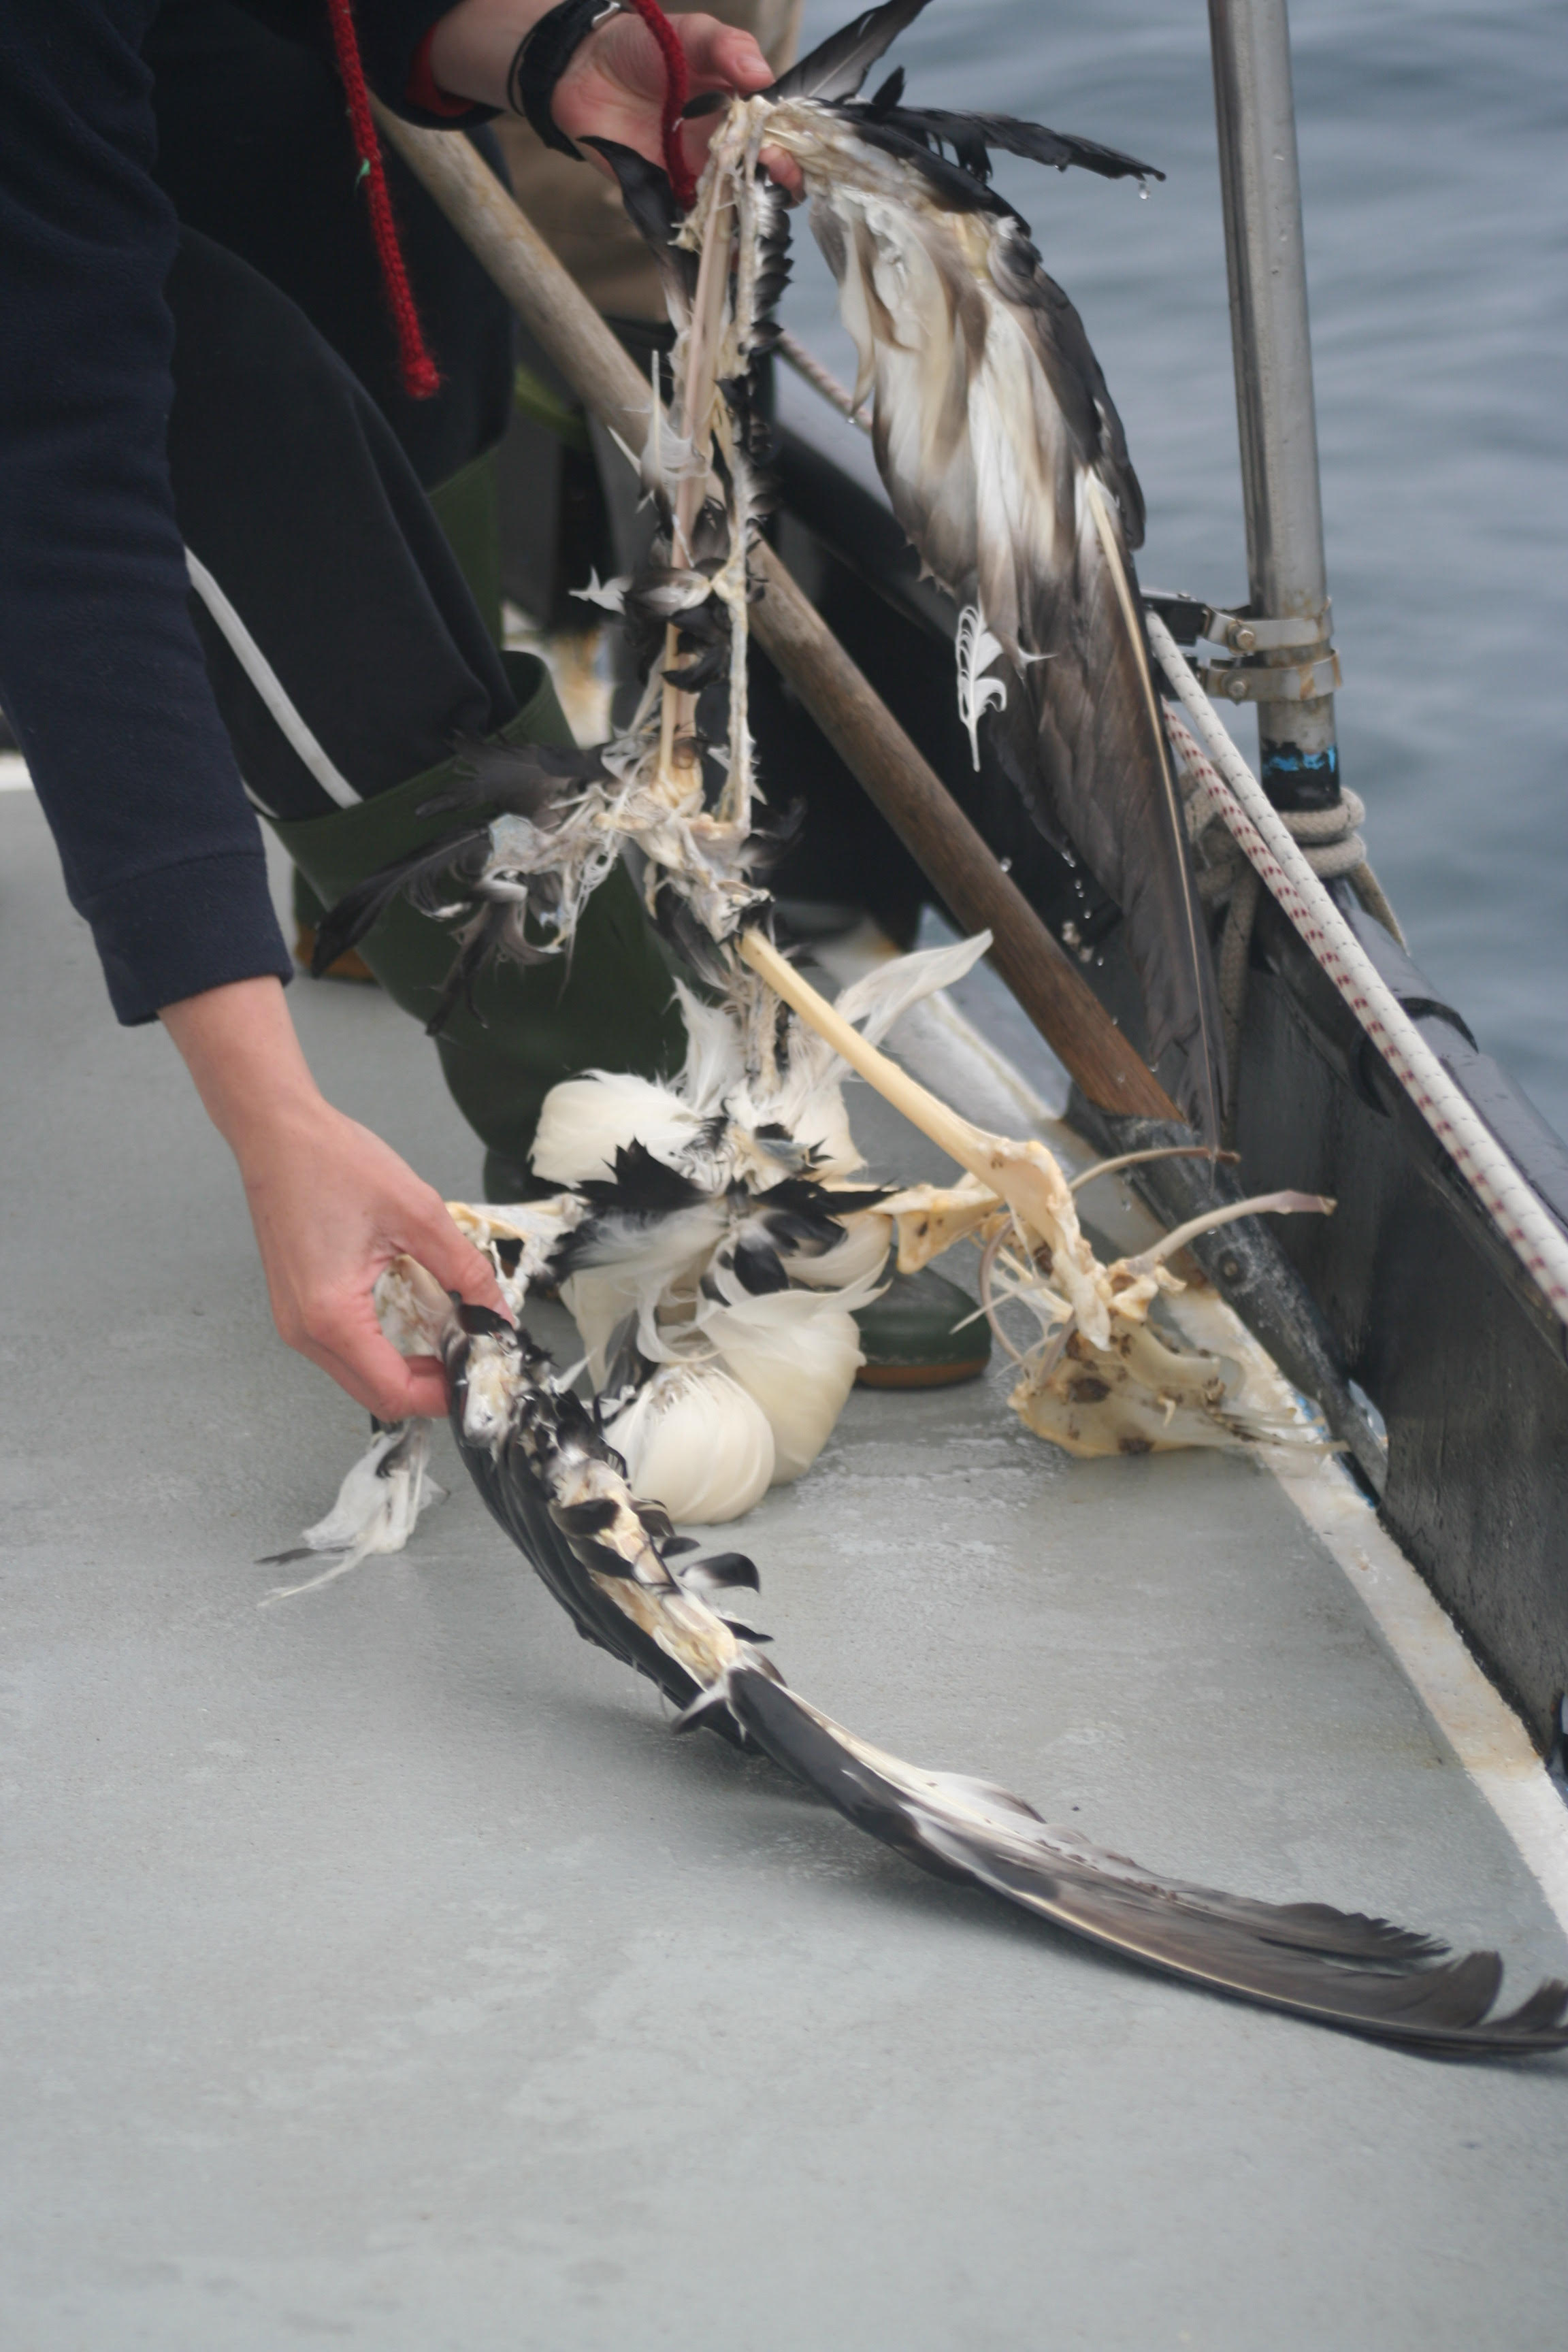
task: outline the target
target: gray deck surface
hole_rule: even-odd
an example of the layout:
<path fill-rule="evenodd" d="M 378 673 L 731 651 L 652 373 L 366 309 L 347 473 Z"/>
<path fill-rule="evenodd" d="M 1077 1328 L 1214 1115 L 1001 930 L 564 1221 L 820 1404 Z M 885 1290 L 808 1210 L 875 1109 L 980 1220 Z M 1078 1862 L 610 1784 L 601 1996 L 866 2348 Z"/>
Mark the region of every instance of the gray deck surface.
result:
<path fill-rule="evenodd" d="M 363 1433 L 355 1408 L 273 1339 L 237 1181 L 160 1032 L 117 1033 L 33 802 L 0 797 L 0 1001 L 5 1004 L 4 1825 L 3 2344 L 17 2352 L 238 2352 L 323 2339 L 403 2352 L 1022 2351 L 1045 2347 L 1525 2347 L 1560 2337 L 1568 2284 L 1568 2064 L 1450 2066 L 1390 2053 L 1142 1974 L 915 1871 L 713 1739 L 672 1740 L 650 1689 L 584 1644 L 460 1484 L 405 1554 L 280 1608 L 257 1609 L 278 1572 L 254 1564 L 325 1507 Z M 1214 1456 L 1069 1464 L 1011 1421 L 999 1381 L 943 1396 L 857 1396 L 818 1470 L 744 1523 L 780 1664 L 799 1687 L 865 1735 L 923 1761 L 994 1776 L 1105 1843 L 1221 1885 L 1377 1908 L 1464 1941 L 1501 1942 L 1520 1984 L 1568 1958 L 1524 1865 L 1432 1729 L 1343 1576 L 1262 1469 Z M 294 1008 L 322 1082 L 451 1193 L 473 1190 L 479 1165 L 417 1033 L 373 992 L 299 986 Z M 902 1148 L 860 1101 L 880 1158 Z"/>

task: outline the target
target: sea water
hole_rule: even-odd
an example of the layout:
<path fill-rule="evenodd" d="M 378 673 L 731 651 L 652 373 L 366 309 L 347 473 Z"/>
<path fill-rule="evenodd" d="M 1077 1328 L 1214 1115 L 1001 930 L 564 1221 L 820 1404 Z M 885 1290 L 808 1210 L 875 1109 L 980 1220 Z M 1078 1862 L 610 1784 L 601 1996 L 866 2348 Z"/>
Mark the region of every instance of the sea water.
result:
<path fill-rule="evenodd" d="M 1557 0 L 1291 0 L 1291 23 L 1330 585 L 1345 682 L 1337 710 L 1346 780 L 1366 801 L 1368 847 L 1419 964 L 1561 1133 L 1568 1133 L 1568 374 L 1563 236 L 1568 188 L 1568 13 Z M 1076 301 L 1120 409 L 1150 509 L 1142 580 L 1227 604 L 1247 594 L 1206 10 L 1195 0 L 934 0 L 894 51 L 908 68 L 910 102 L 1020 114 L 1129 151 L 1168 174 L 1142 204 L 1133 184 L 999 159 L 998 184 L 1032 224 L 1046 266 Z M 826 274 L 805 234 L 786 317 L 842 375 L 852 366 Z M 869 448 L 784 372 L 788 411 L 865 468 Z M 806 43 L 847 18 L 846 0 L 806 0 Z M 1249 714 L 1234 722 L 1249 756 L 1257 740 Z"/>

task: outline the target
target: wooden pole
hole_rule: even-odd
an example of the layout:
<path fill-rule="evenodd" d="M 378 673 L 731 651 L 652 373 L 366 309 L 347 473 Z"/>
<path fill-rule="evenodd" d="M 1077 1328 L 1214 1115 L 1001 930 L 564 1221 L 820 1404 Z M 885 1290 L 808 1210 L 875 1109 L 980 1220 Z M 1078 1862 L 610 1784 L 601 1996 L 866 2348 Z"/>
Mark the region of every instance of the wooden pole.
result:
<path fill-rule="evenodd" d="M 924 759 L 769 548 L 756 547 L 753 570 L 764 591 L 751 617 L 751 631 L 966 931 L 991 930 L 994 963 L 1017 1002 L 1089 1097 L 1106 1111 L 1176 1121 L 1179 1112 Z M 649 389 L 607 325 L 466 138 L 407 125 L 376 104 L 378 128 L 426 188 L 589 411 L 634 447 L 645 436 Z"/>

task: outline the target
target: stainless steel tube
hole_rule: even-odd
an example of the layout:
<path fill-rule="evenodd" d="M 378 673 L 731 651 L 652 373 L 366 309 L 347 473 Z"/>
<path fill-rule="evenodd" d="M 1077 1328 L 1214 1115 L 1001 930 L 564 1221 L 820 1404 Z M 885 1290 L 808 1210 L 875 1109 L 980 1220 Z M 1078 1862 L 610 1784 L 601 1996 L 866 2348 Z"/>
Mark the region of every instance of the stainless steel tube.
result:
<path fill-rule="evenodd" d="M 1235 697 L 1258 702 L 1261 777 L 1272 801 L 1284 807 L 1321 807 L 1338 798 L 1339 782 L 1332 693 L 1311 690 L 1335 677 L 1323 542 L 1302 222 L 1286 0 L 1208 0 L 1252 610 L 1261 620 L 1297 625 L 1257 632 L 1258 651 L 1230 683 Z M 1279 669 L 1281 698 L 1272 700 L 1258 670 Z M 1269 645 L 1282 635 L 1297 642 Z"/>

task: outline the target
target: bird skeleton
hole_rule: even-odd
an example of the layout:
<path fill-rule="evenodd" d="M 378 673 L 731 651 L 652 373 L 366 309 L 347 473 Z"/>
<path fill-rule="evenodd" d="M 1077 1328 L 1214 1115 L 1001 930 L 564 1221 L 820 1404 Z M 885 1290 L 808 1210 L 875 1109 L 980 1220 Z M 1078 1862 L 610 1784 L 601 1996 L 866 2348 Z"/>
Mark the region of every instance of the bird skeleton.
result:
<path fill-rule="evenodd" d="M 698 1557 L 673 1521 L 728 1517 L 815 1457 L 854 1378 L 853 1304 L 869 1296 L 891 1240 L 907 1268 L 965 1236 L 979 1240 L 988 1312 L 1018 1301 L 1039 1323 L 1012 1400 L 1031 1428 L 1079 1454 L 1282 1435 L 1228 1401 L 1219 1362 L 1173 1346 L 1150 1322 L 1188 1227 L 1142 1255 L 1102 1265 L 1080 1227 L 1073 1189 L 1042 1142 L 995 1136 L 960 1118 L 879 1050 L 875 1036 L 936 977 L 928 956 L 828 1006 L 773 944 L 756 866 L 758 785 L 746 716 L 747 553 L 760 509 L 748 374 L 768 345 L 783 270 L 783 202 L 757 168 L 764 142 L 796 158 L 856 343 L 889 493 L 931 571 L 967 604 L 959 640 L 965 726 L 1005 727 L 1004 754 L 1043 826 L 1065 830 L 1122 906 L 1155 1036 L 1182 1049 L 1186 1098 L 1216 1121 L 1207 975 L 1131 574 L 1142 507 L 1115 415 L 1072 308 L 1044 276 L 1020 221 L 987 187 L 991 146 L 1125 176 L 1146 166 L 1032 125 L 901 108 L 897 83 L 857 105 L 864 72 L 924 0 L 889 0 L 719 123 L 693 212 L 681 222 L 654 166 L 609 148 L 629 208 L 659 250 L 676 326 L 674 415 L 655 396 L 637 468 L 660 510 L 654 556 L 637 576 L 589 590 L 649 646 L 647 688 L 627 736 L 589 753 L 480 749 L 443 805 L 469 818 L 455 836 L 367 883 L 322 926 L 319 959 L 331 961 L 398 891 L 464 925 L 445 1013 L 488 956 L 563 953 L 587 894 L 624 849 L 638 855 L 648 909 L 718 992 L 715 1005 L 687 993 L 688 1063 L 669 1087 L 598 1071 L 556 1089 L 542 1118 L 533 1162 L 556 1196 L 504 1209 L 452 1204 L 519 1316 L 531 1286 L 555 1281 L 577 1318 L 599 1396 L 585 1402 L 517 1323 L 453 1300 L 407 1258 L 382 1277 L 377 1304 L 397 1346 L 444 1361 L 455 1441 L 485 1503 L 585 1637 L 648 1677 L 694 1727 L 761 1751 L 859 1827 L 939 1876 L 986 1889 L 1089 1940 L 1207 1988 L 1420 2051 L 1530 2053 L 1568 2047 L 1568 1987 L 1552 1982 L 1499 2015 L 1500 1959 L 1321 1905 L 1270 1906 L 1164 1878 L 1057 1829 L 1001 1788 L 906 1764 L 853 1736 L 790 1689 L 732 1602 L 759 1581 L 743 1555 Z M 320 1582 L 405 1534 L 430 1495 L 421 1429 L 382 1431 L 307 1548 L 345 1547 Z M 840 1093 L 844 1065 L 874 1086 L 957 1163 L 952 1186 L 865 1190 Z M 728 687 L 727 742 L 704 740 L 699 698 L 721 677 Z M 1248 1208 L 1326 1209 L 1331 1203 L 1285 1193 Z"/>
<path fill-rule="evenodd" d="M 627 452 L 662 518 L 651 556 L 636 575 L 584 592 L 626 621 L 644 655 L 647 688 L 626 735 L 589 753 L 471 746 L 468 775 L 430 807 L 475 812 L 443 868 L 440 844 L 368 883 L 322 927 L 319 961 L 341 953 L 399 887 L 429 913 L 468 916 L 438 1021 L 489 953 L 535 960 L 567 946 L 585 897 L 623 848 L 637 853 L 648 910 L 721 995 L 715 1006 L 680 990 L 691 1050 L 673 1087 L 597 1071 L 554 1089 L 537 1131 L 532 1167 L 577 1200 L 551 1263 L 582 1334 L 589 1375 L 639 1473 L 649 1446 L 668 1480 L 688 1428 L 694 1464 L 721 1426 L 738 1467 L 680 1481 L 682 1517 L 700 1521 L 748 1509 L 768 1485 L 808 1467 L 846 1398 L 858 1356 L 851 1315 L 869 1297 L 893 1227 L 870 1197 L 842 1194 L 862 1164 L 843 1113 L 839 1055 L 952 1155 L 977 1188 L 961 1225 L 981 1239 L 987 1312 L 1022 1373 L 1011 1402 L 1033 1430 L 1077 1451 L 1300 1439 L 1301 1428 L 1237 1412 L 1217 1360 L 1176 1349 L 1148 1328 L 1149 1307 L 1174 1280 L 1165 1269 L 1101 1267 L 1081 1231 L 1064 1175 L 1043 1143 L 983 1135 L 875 1050 L 877 1038 L 918 990 L 958 976 L 984 941 L 938 974 L 919 957 L 883 992 L 880 1028 L 857 1033 L 858 1007 L 828 1008 L 771 943 L 766 894 L 756 881 L 758 786 L 746 709 L 748 552 L 759 514 L 753 372 L 778 333 L 773 313 L 787 272 L 784 199 L 759 167 L 763 144 L 782 145 L 798 160 L 862 358 L 858 396 L 875 394 L 878 455 L 896 506 L 938 577 L 978 591 L 958 625 L 960 700 L 968 731 L 1026 688 L 1035 726 L 1059 705 L 1070 668 L 1038 614 L 1079 646 L 1077 700 L 1108 706 L 1069 760 L 1130 725 L 1152 800 L 1156 864 L 1186 880 L 1180 828 L 1167 843 L 1163 737 L 1122 554 L 1139 498 L 1107 395 L 1090 453 L 1068 412 L 1097 372 L 1072 310 L 1042 277 L 1020 221 L 988 188 L 988 144 L 1124 177 L 1148 168 L 1110 150 L 1006 120 L 911 111 L 890 83 L 868 108 L 853 102 L 866 67 L 918 7 L 891 0 L 718 124 L 693 209 L 682 216 L 661 171 L 630 151 L 598 142 L 660 265 L 675 333 L 668 411 L 655 362 L 644 446 Z M 841 1239 L 748 1276 L 747 1224 L 803 1211 L 787 1181 L 840 1189 L 813 1213 L 839 1218 Z M 1042 1337 L 1021 1354 L 996 1318 L 1005 1297 L 1035 1313 Z M 700 695 L 721 677 L 728 691 L 723 750 L 700 731 Z M 1068 579 L 1058 542 L 1066 482 L 1076 522 Z M 1040 509 L 1041 539 L 1020 541 L 1015 498 Z M 1029 476 L 993 483 L 1006 449 Z M 791 1389 L 814 1392 L 816 1411 L 788 1414 Z M 1015 686 L 985 674 L 1005 656 Z M 749 1406 L 769 1420 L 770 1453 Z"/>

